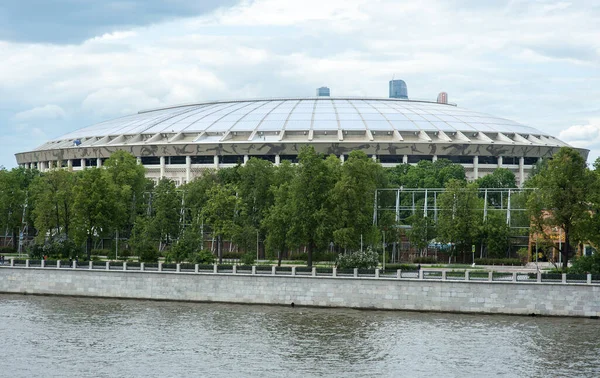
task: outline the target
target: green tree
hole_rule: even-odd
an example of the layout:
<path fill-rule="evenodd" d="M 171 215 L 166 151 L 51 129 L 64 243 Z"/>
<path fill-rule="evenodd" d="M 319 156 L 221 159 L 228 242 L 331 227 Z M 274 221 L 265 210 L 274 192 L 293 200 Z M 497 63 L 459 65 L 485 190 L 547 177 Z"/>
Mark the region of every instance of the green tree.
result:
<path fill-rule="evenodd" d="M 78 244 L 85 240 L 86 244 L 86 252 L 89 260 L 93 241 L 95 237 L 106 235 L 115 225 L 114 219 L 118 210 L 115 201 L 118 191 L 116 187 L 108 177 L 103 169 L 92 167 L 78 172 L 73 189 L 73 208 L 75 232 L 75 237 Z"/>
<path fill-rule="evenodd" d="M 421 251 L 421 256 L 426 255 L 427 248 L 429 244 L 436 236 L 436 225 L 434 219 L 428 216 L 427 217 L 420 211 L 416 211 L 408 220 L 411 226 L 407 233 L 408 238 L 411 244 L 417 247 L 417 249 Z"/>
<path fill-rule="evenodd" d="M 471 248 L 477 235 L 478 226 L 481 222 L 482 216 L 480 209 L 476 183 L 466 184 L 465 182 L 457 180 L 450 180 L 446 186 L 446 191 L 440 194 L 438 198 L 439 207 L 440 207 L 438 218 L 438 236 L 441 242 L 452 243 L 453 247 L 453 251 L 463 254 L 464 260 L 466 253 L 471 251 Z"/>
<path fill-rule="evenodd" d="M 249 241 L 256 240 L 258 231 L 260 239 L 264 239 L 265 231 L 261 225 L 264 218 L 268 210 L 273 205 L 273 195 L 270 190 L 274 177 L 274 168 L 272 163 L 264 159 L 250 158 L 246 164 L 238 169 L 239 178 L 238 191 L 241 198 L 243 212 L 241 217 L 239 217 L 239 223 L 237 229 L 240 232 L 234 237 L 242 242 L 247 246 L 243 249 L 248 252 L 248 246 L 256 244 Z"/>
<path fill-rule="evenodd" d="M 158 262 L 158 250 L 155 243 L 152 238 L 150 219 L 145 216 L 140 215 L 136 219 L 132 230 L 132 234 L 128 241 L 130 247 L 133 254 L 138 256 L 139 262 L 154 263 Z"/>
<path fill-rule="evenodd" d="M 584 159 L 575 149 L 563 147 L 553 156 L 533 179 L 531 185 L 537 188 L 530 197 L 527 204 L 529 215 L 533 220 L 535 229 L 543 235 L 548 228 L 558 227 L 563 229 L 565 240 L 561 250 L 563 265 L 563 271 L 567 269 L 568 259 L 572 244 L 583 241 L 586 227 L 589 223 L 591 213 L 590 202 L 590 189 L 594 187 L 594 177 L 587 167 Z"/>
<path fill-rule="evenodd" d="M 497 168 L 492 173 L 477 179 L 476 182 L 481 189 L 504 189 L 517 188 L 516 183 L 516 179 L 514 173 L 508 169 L 504 168 Z M 502 201 L 506 202 L 506 197 L 495 191 L 489 191 L 488 196 L 487 196 L 489 204 L 495 207 L 501 207 L 506 205 L 506 203 L 502 203 Z"/>
<path fill-rule="evenodd" d="M 181 194 L 177 189 L 173 180 L 164 178 L 158 182 L 152 195 L 152 208 L 151 229 L 155 238 L 159 239 L 160 245 L 159 250 L 163 250 L 166 246 L 170 244 L 172 239 L 177 239 L 181 227 L 180 223 L 181 207 L 182 203 L 181 198 Z"/>
<path fill-rule="evenodd" d="M 213 236 L 217 241 L 217 252 L 219 263 L 222 263 L 222 253 L 223 238 L 232 235 L 236 225 L 235 218 L 241 202 L 237 195 L 235 186 L 228 184 L 217 184 L 208 191 L 208 199 L 202 211 L 202 215 L 206 222 L 211 228 Z"/>
<path fill-rule="evenodd" d="M 116 187 L 117 191 L 116 205 L 118 210 L 114 218 L 117 230 L 130 231 L 136 218 L 138 212 L 143 211 L 144 195 L 148 180 L 145 177 L 145 169 L 143 165 L 139 164 L 134 156 L 125 151 L 117 151 L 110 156 L 103 165 L 109 178 Z"/>
<path fill-rule="evenodd" d="M 8 235 L 12 236 L 13 244 L 13 248 L 17 249 L 18 236 L 23 224 L 23 210 L 26 202 L 33 202 L 28 200 L 28 189 L 32 181 L 40 172 L 33 170 L 29 170 L 19 167 L 8 171 L 4 169 L 0 169 L 0 226 Z M 25 222 L 29 222 L 29 218 L 26 214 Z"/>
<path fill-rule="evenodd" d="M 313 252 L 316 248 L 323 245 L 323 240 L 327 240 L 327 235 L 322 235 L 325 229 L 324 220 L 327 210 L 324 206 L 327 202 L 330 190 L 334 186 L 327 166 L 321 155 L 317 154 L 313 146 L 306 146 L 301 149 L 299 156 L 298 172 L 291 184 L 290 191 L 290 197 L 294 222 L 292 234 L 295 239 L 296 245 L 307 247 L 307 265 L 312 267 Z"/>
<path fill-rule="evenodd" d="M 345 248 L 355 249 L 359 246 L 361 234 L 368 244 L 374 244 L 379 237 L 373 222 L 373 213 L 375 189 L 384 185 L 384 175 L 381 165 L 374 161 L 361 151 L 352 151 L 348 159 L 341 167 L 341 173 L 331 192 L 330 200 L 332 209 L 330 222 L 335 226 L 333 236 L 335 243 Z"/>
<path fill-rule="evenodd" d="M 34 220 L 34 225 L 38 232 L 37 241 L 41 243 L 45 242 L 47 235 L 51 240 L 57 235 L 61 235 L 65 238 L 70 239 L 72 231 L 71 226 L 73 219 L 73 196 L 76 176 L 72 173 L 65 170 L 59 169 L 47 172 L 35 178 L 30 187 L 31 196 L 35 205 L 33 212 Z"/>

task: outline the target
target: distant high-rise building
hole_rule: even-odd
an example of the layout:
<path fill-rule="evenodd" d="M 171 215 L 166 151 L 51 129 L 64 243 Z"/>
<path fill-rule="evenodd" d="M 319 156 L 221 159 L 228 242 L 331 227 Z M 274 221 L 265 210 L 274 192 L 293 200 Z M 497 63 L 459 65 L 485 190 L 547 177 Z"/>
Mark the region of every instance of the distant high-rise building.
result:
<path fill-rule="evenodd" d="M 407 88 L 406 83 L 402 80 L 392 80 L 390 81 L 389 82 L 389 98 L 393 98 L 408 99 L 407 92 Z"/>
<path fill-rule="evenodd" d="M 317 89 L 317 96 L 330 96 L 330 89 L 327 87 L 321 87 Z"/>
<path fill-rule="evenodd" d="M 448 94 L 445 92 L 440 92 L 438 95 L 437 99 L 437 103 L 444 104 L 448 104 Z"/>

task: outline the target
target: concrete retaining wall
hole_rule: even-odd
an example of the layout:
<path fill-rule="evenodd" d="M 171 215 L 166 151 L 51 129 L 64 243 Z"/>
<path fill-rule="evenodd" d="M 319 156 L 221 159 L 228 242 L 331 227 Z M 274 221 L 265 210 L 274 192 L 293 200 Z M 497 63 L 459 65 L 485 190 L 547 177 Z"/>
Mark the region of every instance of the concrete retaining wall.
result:
<path fill-rule="evenodd" d="M 293 302 L 297 305 L 311 306 L 433 311 L 472 313 L 527 314 L 588 317 L 600 315 L 600 285 L 581 284 L 450 281 L 403 280 L 380 278 L 314 277 L 225 274 L 211 274 L 156 272 L 104 271 L 65 269 L 3 267 L 0 271 L 0 293 L 16 293 L 166 300 L 289 305 Z"/>

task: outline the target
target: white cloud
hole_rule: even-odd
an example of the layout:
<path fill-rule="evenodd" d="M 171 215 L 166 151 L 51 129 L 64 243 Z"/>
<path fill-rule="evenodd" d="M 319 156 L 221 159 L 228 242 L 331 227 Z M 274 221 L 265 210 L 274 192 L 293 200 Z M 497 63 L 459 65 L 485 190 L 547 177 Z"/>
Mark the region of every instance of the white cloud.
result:
<path fill-rule="evenodd" d="M 588 124 L 582 125 L 574 125 L 560 132 L 559 138 L 575 146 L 587 148 L 596 144 L 600 144 L 600 119 L 589 120 Z"/>
<path fill-rule="evenodd" d="M 161 106 L 161 102 L 156 98 L 150 96 L 140 90 L 124 87 L 126 88 L 107 88 L 101 89 L 89 95 L 83 100 L 82 105 L 83 109 L 97 115 L 104 116 L 124 115 L 134 113 L 140 110 Z"/>
<path fill-rule="evenodd" d="M 19 122 L 25 122 L 43 120 L 51 120 L 62 119 L 66 117 L 66 112 L 60 106 L 52 104 L 48 104 L 48 105 L 37 107 L 24 111 L 15 114 L 13 119 Z"/>
<path fill-rule="evenodd" d="M 217 99 L 313 95 L 315 87 L 327 84 L 335 95 L 387 96 L 387 82 L 393 75 L 406 81 L 410 97 L 432 99 L 442 90 L 449 93 L 451 101 L 467 108 L 518 121 L 554 134 L 571 143 L 587 143 L 595 150 L 599 144 L 589 144 L 597 123 L 582 124 L 580 120 L 591 118 L 600 113 L 595 99 L 600 98 L 600 39 L 599 10 L 582 3 L 534 3 L 513 0 L 508 6 L 468 0 L 429 1 L 426 7 L 417 2 L 350 0 L 254 0 L 207 15 L 131 28 L 97 36 L 79 44 L 61 45 L 0 42 L 0 103 L 12 112 L 6 119 L 15 124 L 33 124 L 38 113 L 61 119 L 69 109 L 68 122 L 55 122 L 52 127 L 41 125 L 51 138 L 74 128 L 152 107 Z M 37 147 L 23 144 L 22 151 Z"/>

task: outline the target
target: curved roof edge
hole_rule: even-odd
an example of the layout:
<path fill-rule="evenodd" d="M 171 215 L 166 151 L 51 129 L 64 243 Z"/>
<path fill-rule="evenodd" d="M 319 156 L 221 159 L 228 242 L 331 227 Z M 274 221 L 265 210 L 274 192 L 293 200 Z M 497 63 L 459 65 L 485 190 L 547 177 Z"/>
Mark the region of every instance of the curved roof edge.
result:
<path fill-rule="evenodd" d="M 450 106 L 456 107 L 457 103 L 441 103 L 436 101 L 420 99 L 407 99 L 383 97 L 374 97 L 370 96 L 366 97 L 362 96 L 304 96 L 302 97 L 276 97 L 254 98 L 241 99 L 223 100 L 214 100 L 202 102 L 197 102 L 180 104 L 161 107 L 148 109 L 142 109 L 136 114 L 142 114 L 156 111 L 181 108 L 184 107 L 203 105 L 249 102 L 272 101 L 301 100 L 375 100 L 379 101 L 384 100 L 389 101 L 404 102 L 427 103 Z"/>

